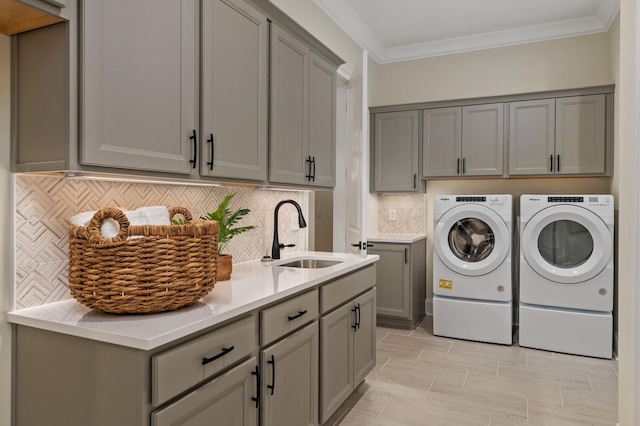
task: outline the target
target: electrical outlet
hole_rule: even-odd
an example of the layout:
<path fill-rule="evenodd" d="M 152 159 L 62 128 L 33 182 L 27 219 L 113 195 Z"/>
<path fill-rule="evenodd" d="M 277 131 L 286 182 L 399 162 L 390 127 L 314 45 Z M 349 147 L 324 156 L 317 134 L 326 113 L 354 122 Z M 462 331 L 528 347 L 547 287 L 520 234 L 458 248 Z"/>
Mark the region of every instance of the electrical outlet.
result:
<path fill-rule="evenodd" d="M 323 208 L 322 206 L 318 206 L 317 209 L 317 217 L 319 218 L 323 217 Z"/>
<path fill-rule="evenodd" d="M 392 221 L 396 221 L 397 219 L 397 214 L 396 209 L 389 209 L 389 220 Z"/>

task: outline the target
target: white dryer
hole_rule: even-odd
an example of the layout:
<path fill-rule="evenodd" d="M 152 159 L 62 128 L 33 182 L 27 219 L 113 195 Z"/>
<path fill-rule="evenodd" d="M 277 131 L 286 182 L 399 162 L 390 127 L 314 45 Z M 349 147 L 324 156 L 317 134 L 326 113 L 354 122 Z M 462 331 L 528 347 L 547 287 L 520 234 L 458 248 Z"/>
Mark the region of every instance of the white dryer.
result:
<path fill-rule="evenodd" d="M 527 347 L 604 358 L 612 358 L 614 248 L 614 216 L 613 195 L 522 195 L 520 201 L 520 266 L 519 345 Z"/>
<path fill-rule="evenodd" d="M 510 345 L 512 341 L 512 267 L 513 217 L 513 201 L 511 195 L 498 195 L 474 196 L 449 195 L 434 197 L 433 314 L 433 329 L 435 335 Z"/>

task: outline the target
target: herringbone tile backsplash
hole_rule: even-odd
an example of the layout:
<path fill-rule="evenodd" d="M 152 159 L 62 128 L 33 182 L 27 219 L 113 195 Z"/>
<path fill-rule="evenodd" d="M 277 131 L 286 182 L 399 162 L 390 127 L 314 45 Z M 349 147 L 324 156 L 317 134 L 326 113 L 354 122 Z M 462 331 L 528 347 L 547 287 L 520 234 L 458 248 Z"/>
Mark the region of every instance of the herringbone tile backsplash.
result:
<path fill-rule="evenodd" d="M 306 198 L 302 192 L 264 190 L 251 188 L 161 184 L 98 180 L 70 179 L 55 176 L 23 175 L 17 174 L 15 189 L 15 258 L 16 268 L 15 309 L 50 303 L 70 298 L 68 287 L 68 229 L 70 217 L 80 212 L 96 210 L 103 207 L 115 206 L 131 210 L 139 207 L 157 205 L 187 207 L 197 217 L 214 210 L 227 194 L 236 192 L 229 208 L 248 208 L 252 211 L 238 225 L 257 225 L 257 229 L 238 235 L 228 244 L 226 252 L 233 254 L 235 264 L 261 258 L 270 251 L 273 234 L 273 211 L 278 202 L 287 199 L 292 199 L 300 203 L 306 211 Z M 306 250 L 306 231 L 290 230 L 291 216 L 297 214 L 292 207 L 281 209 L 279 217 L 280 241 L 296 244 L 296 249 Z"/>
<path fill-rule="evenodd" d="M 383 233 L 418 234 L 426 234 L 426 226 L 427 194 L 378 194 L 378 232 Z M 389 209 L 396 209 L 396 221 L 389 220 Z"/>

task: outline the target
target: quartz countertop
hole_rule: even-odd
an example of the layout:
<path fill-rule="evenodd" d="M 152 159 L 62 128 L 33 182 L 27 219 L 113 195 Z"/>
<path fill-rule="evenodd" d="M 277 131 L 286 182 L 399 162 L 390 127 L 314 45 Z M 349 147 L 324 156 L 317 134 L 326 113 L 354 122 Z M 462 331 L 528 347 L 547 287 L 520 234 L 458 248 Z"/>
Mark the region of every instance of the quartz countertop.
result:
<path fill-rule="evenodd" d="M 388 233 L 376 233 L 368 235 L 368 242 L 393 243 L 413 243 L 421 240 L 426 238 L 426 234 L 410 234 Z"/>
<path fill-rule="evenodd" d="M 193 305 L 173 311 L 154 314 L 127 315 L 109 314 L 88 308 L 72 299 L 11 312 L 7 314 L 8 321 L 12 323 L 134 348 L 144 350 L 150 350 L 275 302 L 376 262 L 380 257 L 376 255 L 359 256 L 355 254 L 300 251 L 283 255 L 282 259 L 270 262 L 255 261 L 233 265 L 231 280 L 218 282 L 209 294 Z M 325 268 L 307 269 L 276 266 L 282 263 L 309 256 L 330 260 L 342 260 L 339 264 Z"/>

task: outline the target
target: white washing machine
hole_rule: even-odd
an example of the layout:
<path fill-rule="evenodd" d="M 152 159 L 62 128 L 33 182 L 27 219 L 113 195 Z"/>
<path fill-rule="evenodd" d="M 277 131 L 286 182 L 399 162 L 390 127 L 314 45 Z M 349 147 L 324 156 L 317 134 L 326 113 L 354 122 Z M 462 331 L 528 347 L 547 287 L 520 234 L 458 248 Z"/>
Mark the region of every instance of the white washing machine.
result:
<path fill-rule="evenodd" d="M 559 352 L 605 358 L 612 357 L 614 248 L 614 214 L 613 195 L 522 195 L 520 201 L 520 241 L 519 344 L 523 346 Z"/>
<path fill-rule="evenodd" d="M 513 201 L 511 195 L 464 196 L 458 195 L 434 197 L 433 314 L 433 330 L 436 335 L 486 342 L 512 344 L 512 267 L 513 217 Z"/>

